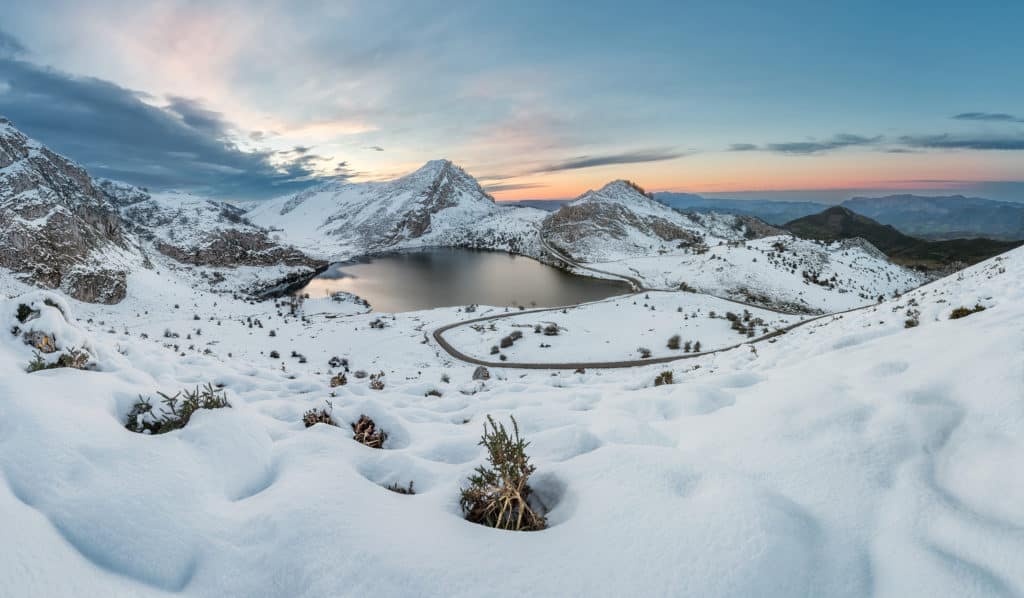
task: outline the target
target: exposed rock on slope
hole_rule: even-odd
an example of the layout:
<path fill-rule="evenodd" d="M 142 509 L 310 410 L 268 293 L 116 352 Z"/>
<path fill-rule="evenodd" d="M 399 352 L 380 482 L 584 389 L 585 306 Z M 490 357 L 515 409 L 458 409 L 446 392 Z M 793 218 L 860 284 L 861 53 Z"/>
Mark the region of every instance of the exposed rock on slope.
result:
<path fill-rule="evenodd" d="M 0 265 L 21 274 L 35 284 L 50 288 L 59 288 L 76 299 L 92 302 L 116 303 L 124 297 L 126 286 L 126 269 L 123 265 L 127 260 L 129 243 L 120 219 L 104 190 L 96 185 L 84 169 L 25 136 L 7 120 L 0 117 L 0 255 Z"/>
<path fill-rule="evenodd" d="M 618 259 L 624 256 L 657 255 L 669 250 L 704 246 L 710 239 L 734 241 L 779 233 L 776 229 L 754 219 L 721 214 L 681 213 L 650 198 L 637 186 L 627 181 L 619 180 L 610 183 L 596 191 L 588 191 L 572 202 L 563 206 L 543 223 L 542 233 L 548 242 L 570 255 L 586 261 L 601 261 L 605 259 Z"/>
<path fill-rule="evenodd" d="M 448 160 L 433 160 L 413 173 L 392 181 L 363 183 L 330 182 L 294 195 L 262 203 L 251 210 L 249 216 L 253 222 L 280 231 L 288 241 L 309 252 L 326 257 L 335 258 L 402 248 L 429 246 L 461 246 L 503 250 L 537 256 L 536 227 L 547 214 L 539 210 L 498 205 L 480 186 L 474 178 Z"/>

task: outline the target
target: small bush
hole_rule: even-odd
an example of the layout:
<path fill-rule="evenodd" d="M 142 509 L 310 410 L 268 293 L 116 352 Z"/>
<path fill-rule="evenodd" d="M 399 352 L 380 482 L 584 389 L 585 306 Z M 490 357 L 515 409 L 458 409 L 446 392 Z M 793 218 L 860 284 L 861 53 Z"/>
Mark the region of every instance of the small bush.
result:
<path fill-rule="evenodd" d="M 310 428 L 316 424 L 321 423 L 333 426 L 337 426 L 332 417 L 333 405 L 330 401 L 326 401 L 327 407 L 310 409 L 303 414 L 302 420 L 305 427 Z"/>
<path fill-rule="evenodd" d="M 514 339 L 510 336 L 506 336 L 501 339 L 499 344 L 501 348 L 507 348 L 512 347 L 514 343 Z"/>
<path fill-rule="evenodd" d="M 59 355 L 56 361 L 52 363 L 48 363 L 39 351 L 34 352 L 32 361 L 29 362 L 27 369 L 28 373 L 44 370 L 62 368 L 87 369 L 90 359 L 90 355 L 85 351 L 73 347 L 66 350 Z"/>
<path fill-rule="evenodd" d="M 551 323 L 544 327 L 543 332 L 544 336 L 554 336 L 558 335 L 560 330 L 557 324 Z"/>
<path fill-rule="evenodd" d="M 441 397 L 442 393 L 439 391 L 435 389 L 431 389 L 425 393 L 426 398 L 427 397 Z"/>
<path fill-rule="evenodd" d="M 652 353 L 650 349 L 643 347 L 638 347 L 637 350 L 643 360 L 651 357 Z"/>
<path fill-rule="evenodd" d="M 701 345 L 699 341 L 698 341 L 694 343 L 692 350 L 695 354 L 701 352 Z"/>
<path fill-rule="evenodd" d="M 667 344 L 667 347 L 672 350 L 678 350 L 680 347 L 681 337 L 677 334 L 670 337 Z"/>
<path fill-rule="evenodd" d="M 370 376 L 369 388 L 373 390 L 382 390 L 385 388 L 384 377 L 384 372 L 380 372 Z"/>
<path fill-rule="evenodd" d="M 363 370 L 357 370 L 357 371 L 353 373 L 353 376 L 358 379 L 362 379 L 367 377 L 367 372 Z"/>
<path fill-rule="evenodd" d="M 397 482 L 390 484 L 386 485 L 385 488 L 393 492 L 405 495 L 415 495 L 414 482 L 410 480 L 408 486 L 400 486 Z"/>
<path fill-rule="evenodd" d="M 500 350 L 498 346 L 492 346 L 490 350 L 490 354 L 493 355 L 500 353 Z"/>
<path fill-rule="evenodd" d="M 973 308 L 967 308 L 962 306 L 955 309 L 950 313 L 949 319 L 959 319 L 978 312 L 984 311 L 986 308 L 980 304 L 976 304 Z"/>
<path fill-rule="evenodd" d="M 669 370 L 666 370 L 657 375 L 654 381 L 654 386 L 659 386 L 669 384 L 673 384 L 673 372 Z"/>
<path fill-rule="evenodd" d="M 333 388 L 340 386 L 343 386 L 347 384 L 347 378 L 344 373 L 339 373 L 339 374 L 332 376 L 329 383 L 330 387 Z"/>
<path fill-rule="evenodd" d="M 523 531 L 543 530 L 546 526 L 545 518 L 528 504 L 532 490 L 528 484 L 529 476 L 535 472 L 535 466 L 531 465 L 525 451 L 529 443 L 520 438 L 517 422 L 512 417 L 513 433 L 510 435 L 503 424 L 496 423 L 488 414 L 480 444 L 487 448 L 489 466 L 479 465 L 469 479 L 469 487 L 462 489 L 460 504 L 466 519 L 472 522 L 500 529 Z"/>
<path fill-rule="evenodd" d="M 161 397 L 162 408 L 155 408 L 149 399 L 141 396 L 127 415 L 125 428 L 138 433 L 161 434 L 186 427 L 195 411 L 202 409 L 231 408 L 225 392 L 208 383 L 202 390 L 198 386 L 192 391 L 186 389 L 169 396 L 161 392 L 156 393 Z"/>
<path fill-rule="evenodd" d="M 361 415 L 358 421 L 351 424 L 352 429 L 354 433 L 353 439 L 362 444 L 371 448 L 381 449 L 384 442 L 387 438 L 387 434 L 383 430 L 377 429 L 374 421 L 365 415 Z"/>
<path fill-rule="evenodd" d="M 268 356 L 272 359 L 279 359 L 280 355 L 278 351 L 274 350 L 272 350 Z"/>
<path fill-rule="evenodd" d="M 904 326 L 906 328 L 911 328 L 919 326 L 919 319 L 915 317 L 905 319 Z"/>

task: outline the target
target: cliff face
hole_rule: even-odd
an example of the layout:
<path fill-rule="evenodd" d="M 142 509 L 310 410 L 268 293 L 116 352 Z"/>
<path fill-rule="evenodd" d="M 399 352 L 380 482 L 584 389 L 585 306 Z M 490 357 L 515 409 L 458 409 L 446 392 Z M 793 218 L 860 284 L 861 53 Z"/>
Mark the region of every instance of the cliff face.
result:
<path fill-rule="evenodd" d="M 60 289 L 76 299 L 92 302 L 116 303 L 124 297 L 126 286 L 126 270 L 113 264 L 124 261 L 114 258 L 129 248 L 121 219 L 106 193 L 93 180 L 84 169 L 25 136 L 6 119 L 0 118 L 0 265 L 23 275 L 26 280 L 41 286 Z"/>

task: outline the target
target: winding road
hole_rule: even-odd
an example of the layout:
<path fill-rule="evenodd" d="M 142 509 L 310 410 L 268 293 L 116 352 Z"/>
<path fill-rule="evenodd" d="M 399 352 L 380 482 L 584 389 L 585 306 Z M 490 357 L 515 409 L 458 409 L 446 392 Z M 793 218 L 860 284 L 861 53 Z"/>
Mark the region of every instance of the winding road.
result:
<path fill-rule="evenodd" d="M 597 362 L 560 362 L 526 363 L 503 361 L 488 361 L 465 354 L 450 344 L 444 337 L 444 333 L 458 327 L 510 317 L 563 310 L 565 306 L 502 313 L 443 325 L 432 332 L 433 339 L 444 351 L 454 358 L 467 363 L 493 368 L 546 370 L 611 369 L 637 367 L 668 363 L 686 359 L 692 359 L 735 349 L 744 345 L 749 345 L 765 342 L 801 326 L 829 317 L 836 316 L 872 307 L 874 303 L 842 311 L 813 316 L 770 333 L 747 341 L 709 351 L 653 358 Z M 646 291 L 640 281 L 635 278 L 592 268 L 580 264 L 549 245 L 543 237 L 539 235 L 542 247 L 554 256 L 569 265 L 582 270 L 587 270 L 622 279 L 629 283 L 635 291 L 628 296 L 634 296 Z M 786 315 L 793 315 L 781 311 L 721 297 L 717 298 L 730 302 Z M 608 300 L 621 298 L 621 296 L 607 299 Z"/>

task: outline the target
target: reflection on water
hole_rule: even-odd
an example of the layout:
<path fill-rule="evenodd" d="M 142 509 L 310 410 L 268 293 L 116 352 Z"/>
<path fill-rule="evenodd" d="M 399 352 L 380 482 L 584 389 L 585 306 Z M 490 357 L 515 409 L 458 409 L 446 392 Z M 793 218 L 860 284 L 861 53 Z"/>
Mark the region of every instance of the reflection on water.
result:
<path fill-rule="evenodd" d="M 429 248 L 421 251 L 393 254 L 333 265 L 298 291 L 318 298 L 337 291 L 347 291 L 366 299 L 377 312 L 398 312 L 468 304 L 542 306 L 568 305 L 626 293 L 631 289 L 625 283 L 575 276 L 525 257 L 496 252 L 448 248 Z"/>

